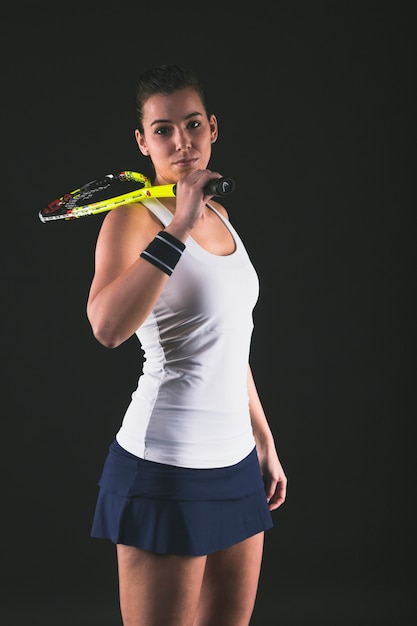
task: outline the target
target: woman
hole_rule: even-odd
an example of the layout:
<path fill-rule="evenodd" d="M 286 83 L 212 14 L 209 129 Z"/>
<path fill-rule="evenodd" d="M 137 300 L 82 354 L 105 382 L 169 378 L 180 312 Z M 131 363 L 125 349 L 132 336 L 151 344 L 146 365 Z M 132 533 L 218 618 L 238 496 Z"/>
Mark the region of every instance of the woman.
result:
<path fill-rule="evenodd" d="M 217 118 L 208 109 L 205 92 L 197 77 L 188 68 L 172 65 L 148 70 L 139 79 L 136 94 L 137 128 L 134 134 L 141 153 L 151 159 L 155 185 L 176 184 L 176 197 L 118 207 L 105 216 L 97 242 L 94 274 L 86 310 L 96 339 L 105 346 L 114 349 L 136 333 L 145 355 L 143 371 L 105 462 L 91 536 L 110 539 L 117 545 L 120 604 L 124 626 L 246 626 L 251 620 L 259 581 L 265 531 L 272 526 L 271 512 L 285 501 L 287 479 L 278 458 L 272 434 L 256 390 L 249 363 L 253 308 L 258 296 L 258 280 L 241 240 L 229 221 L 225 208 L 206 190 L 210 181 L 222 176 L 207 169 L 218 132 Z"/>

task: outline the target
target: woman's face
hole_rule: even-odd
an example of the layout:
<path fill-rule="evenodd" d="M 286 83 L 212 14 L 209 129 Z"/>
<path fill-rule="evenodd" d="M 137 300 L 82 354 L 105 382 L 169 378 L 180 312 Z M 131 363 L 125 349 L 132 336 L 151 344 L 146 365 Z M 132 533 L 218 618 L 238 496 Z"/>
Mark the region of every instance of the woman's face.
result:
<path fill-rule="evenodd" d="M 211 144 L 216 141 L 218 132 L 216 119 L 213 114 L 208 120 L 200 95 L 193 88 L 185 88 L 170 94 L 157 94 L 148 98 L 143 107 L 143 135 L 136 129 L 135 134 L 139 148 L 143 154 L 151 158 L 156 173 L 155 184 L 170 184 L 175 183 L 193 170 L 206 169 L 211 155 Z"/>

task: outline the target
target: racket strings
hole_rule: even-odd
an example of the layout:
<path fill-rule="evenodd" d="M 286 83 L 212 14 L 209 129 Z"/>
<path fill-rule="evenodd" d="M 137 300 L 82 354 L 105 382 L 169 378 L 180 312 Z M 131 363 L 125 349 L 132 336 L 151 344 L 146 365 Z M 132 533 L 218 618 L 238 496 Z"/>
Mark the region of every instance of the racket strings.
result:
<path fill-rule="evenodd" d="M 100 178 L 93 180 L 49 203 L 44 209 L 39 212 L 39 217 L 42 222 L 59 219 L 69 219 L 98 213 L 113 209 L 121 204 L 140 201 L 147 197 L 159 197 L 160 192 L 165 197 L 175 195 L 172 184 L 153 188 L 150 179 L 143 174 L 129 170 L 125 170 L 116 174 L 108 174 Z"/>
<path fill-rule="evenodd" d="M 77 190 L 62 199 L 62 208 L 69 209 L 80 207 L 93 201 L 95 203 L 104 201 L 114 197 L 117 197 L 137 191 L 147 186 L 148 180 L 145 176 L 136 175 L 132 172 L 123 172 L 118 175 L 109 174 L 100 179 L 96 179 L 87 183 Z"/>

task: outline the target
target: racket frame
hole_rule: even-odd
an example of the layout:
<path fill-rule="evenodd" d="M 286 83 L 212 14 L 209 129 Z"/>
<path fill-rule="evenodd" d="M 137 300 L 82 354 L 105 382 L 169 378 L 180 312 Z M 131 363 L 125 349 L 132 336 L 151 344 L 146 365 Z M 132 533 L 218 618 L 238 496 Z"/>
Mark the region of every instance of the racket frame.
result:
<path fill-rule="evenodd" d="M 143 174 L 130 170 L 125 170 L 117 174 L 108 174 L 101 179 L 96 179 L 69 193 L 65 194 L 52 202 L 39 212 L 39 219 L 44 222 L 62 219 L 69 220 L 86 216 L 98 214 L 111 210 L 125 204 L 140 202 L 149 198 L 168 197 L 175 197 L 176 184 L 158 185 L 152 186 L 151 180 Z M 125 181 L 136 182 L 143 184 L 141 188 L 124 194 L 120 194 L 97 202 L 90 202 L 77 206 L 76 202 L 83 197 L 87 198 L 97 192 L 109 187 L 112 183 Z"/>

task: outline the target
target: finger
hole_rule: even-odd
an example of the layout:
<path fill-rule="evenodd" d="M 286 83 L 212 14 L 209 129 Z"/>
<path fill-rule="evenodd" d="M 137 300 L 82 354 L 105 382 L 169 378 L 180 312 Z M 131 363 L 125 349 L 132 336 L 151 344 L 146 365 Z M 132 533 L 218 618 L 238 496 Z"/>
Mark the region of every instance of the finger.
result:
<path fill-rule="evenodd" d="M 272 496 L 268 499 L 269 509 L 274 510 L 283 504 L 286 498 L 286 489 L 285 485 L 277 484 L 276 488 Z"/>

